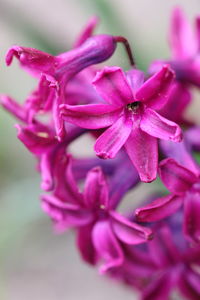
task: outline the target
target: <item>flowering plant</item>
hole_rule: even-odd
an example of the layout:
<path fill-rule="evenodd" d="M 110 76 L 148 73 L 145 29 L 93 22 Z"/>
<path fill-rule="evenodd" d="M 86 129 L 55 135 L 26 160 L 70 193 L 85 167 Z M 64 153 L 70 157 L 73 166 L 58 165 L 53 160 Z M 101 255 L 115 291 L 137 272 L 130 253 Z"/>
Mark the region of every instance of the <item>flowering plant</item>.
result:
<path fill-rule="evenodd" d="M 9 49 L 6 56 L 6 64 L 10 65 L 14 57 L 19 61 L 21 67 L 38 79 L 38 85 L 22 105 L 6 95 L 1 95 L 0 104 L 21 122 L 16 125 L 18 137 L 28 150 L 36 157 L 41 178 L 41 187 L 44 192 L 41 197 L 41 207 L 51 219 L 56 232 L 62 233 L 71 227 L 75 230 L 77 238 L 77 248 L 84 261 L 92 265 L 99 265 L 99 272 L 140 290 L 142 300 L 169 299 L 173 290 L 177 289 L 188 299 L 200 300 L 200 168 L 193 154 L 200 151 L 200 128 L 183 114 L 192 100 L 192 87 L 200 87 L 199 47 L 200 43 L 200 19 L 196 18 L 196 30 L 194 34 L 181 9 L 177 8 L 173 11 L 169 38 L 172 51 L 172 59 L 153 62 L 146 74 L 137 68 L 128 42 L 124 37 L 101 34 L 95 36 L 93 32 L 97 24 L 97 18 L 92 18 L 77 40 L 73 49 L 55 56 L 36 49 L 18 46 L 14 46 Z M 119 208 L 124 196 L 141 182 L 153 182 L 158 176 L 169 192 L 159 195 L 153 194 L 136 208 L 122 214 Z M 96 157 L 77 157 L 70 152 L 71 143 L 83 135 L 89 135 L 95 139 L 94 150 Z M 99 68 L 95 65 L 112 57 L 118 43 L 123 43 L 131 65 L 130 69 L 126 71 L 117 66 Z"/>

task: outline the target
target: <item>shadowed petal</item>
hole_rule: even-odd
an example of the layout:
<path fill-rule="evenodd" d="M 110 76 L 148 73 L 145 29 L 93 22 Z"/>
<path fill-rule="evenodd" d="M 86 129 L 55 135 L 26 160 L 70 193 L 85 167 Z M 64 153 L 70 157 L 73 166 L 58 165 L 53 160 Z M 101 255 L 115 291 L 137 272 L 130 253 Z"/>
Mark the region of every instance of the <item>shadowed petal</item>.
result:
<path fill-rule="evenodd" d="M 92 239 L 97 252 L 99 255 L 99 257 L 105 261 L 103 265 L 100 269 L 100 272 L 103 273 L 114 267 L 117 267 L 123 264 L 124 258 L 123 253 L 119 244 L 112 230 L 108 221 L 100 221 L 95 224 L 92 234 Z"/>
<path fill-rule="evenodd" d="M 103 71 L 98 72 L 95 78 L 94 79 L 93 83 L 97 91 L 100 95 L 106 102 L 118 107 L 121 107 L 133 101 L 133 95 L 130 87 L 124 73 L 121 68 L 117 67 L 104 67 Z"/>
<path fill-rule="evenodd" d="M 66 121 L 74 124 L 81 127 L 89 129 L 97 129 L 107 127 L 113 124 L 118 118 L 120 113 L 121 113 L 122 109 L 117 109 L 111 105 L 103 104 L 78 105 L 74 106 L 63 104 L 64 105 L 60 105 L 60 112 L 62 116 L 62 118 Z"/>
<path fill-rule="evenodd" d="M 152 239 L 153 237 L 151 229 L 142 226 L 132 222 L 126 219 L 126 218 L 114 211 L 111 211 L 110 214 L 111 218 L 110 220 L 112 228 L 118 239 L 119 239 L 123 242 L 130 245 L 134 245 L 146 242 L 148 240 Z"/>
<path fill-rule="evenodd" d="M 189 299 L 194 300 L 199 300 L 200 294 L 200 284 L 199 286 L 200 279 L 200 275 L 197 273 L 193 271 L 188 268 L 185 268 L 184 272 L 182 274 L 179 279 L 179 287 L 183 294 L 184 295 Z"/>
<path fill-rule="evenodd" d="M 100 167 L 96 167 L 94 168 L 88 172 L 86 179 L 84 191 L 84 200 L 87 207 L 91 209 L 96 209 L 94 208 L 100 209 L 102 205 L 103 207 L 107 207 L 108 197 L 108 188 L 106 180 L 102 171 Z"/>
<path fill-rule="evenodd" d="M 198 50 L 196 41 L 190 25 L 188 21 L 187 21 L 183 12 L 180 8 L 179 9 L 178 7 L 174 9 L 171 20 L 171 26 L 169 34 L 169 38 L 170 44 L 172 50 L 173 58 L 180 60 L 181 59 L 188 58 L 196 54 L 197 50 Z"/>
<path fill-rule="evenodd" d="M 198 189 L 197 191 L 193 190 L 186 194 L 184 204 L 184 232 L 188 239 L 191 241 L 195 242 L 200 243 L 200 219 L 199 215 L 200 211 L 200 192 Z"/>
<path fill-rule="evenodd" d="M 143 114 L 140 125 L 141 129 L 147 133 L 155 137 L 166 140 L 171 140 L 175 142 L 180 142 L 182 138 L 182 132 L 180 127 L 175 123 L 163 117 L 150 108 L 146 108 Z"/>
<path fill-rule="evenodd" d="M 190 189 L 192 186 L 197 180 L 197 178 L 194 173 L 193 173 L 184 167 L 177 163 L 174 159 L 170 158 L 169 158 L 162 161 L 159 166 L 159 171 L 160 177 L 163 182 L 170 192 L 177 195 L 181 195 Z"/>
<path fill-rule="evenodd" d="M 160 70 L 146 81 L 135 94 L 135 98 L 143 102 L 153 109 L 159 109 L 163 107 L 166 103 L 168 100 L 169 93 L 169 89 L 174 78 L 174 72 L 170 69 L 168 65 L 164 65 Z"/>
<path fill-rule="evenodd" d="M 131 134 L 125 144 L 125 148 L 131 160 L 138 172 L 140 177 L 141 181 L 148 182 L 155 180 L 157 174 L 158 160 L 158 152 L 157 139 L 144 132 L 138 128 L 134 128 Z"/>
<path fill-rule="evenodd" d="M 124 144 L 128 138 L 131 132 L 132 128 L 133 122 L 129 115 L 131 113 L 127 112 L 123 112 L 125 113 L 110 127 L 98 138 L 95 144 L 94 149 L 96 153 L 96 155 L 100 157 L 105 159 L 108 158 L 114 158 L 117 153 L 121 148 Z"/>
<path fill-rule="evenodd" d="M 136 216 L 138 221 L 145 222 L 152 222 L 160 220 L 168 216 L 169 216 L 179 209 L 183 202 L 184 198 L 182 197 L 172 195 L 169 195 L 164 197 L 155 200 L 151 203 L 141 208 L 136 209 Z"/>
<path fill-rule="evenodd" d="M 94 265 L 97 263 L 98 257 L 97 253 L 94 247 L 92 240 L 92 234 L 93 224 L 88 224 L 90 225 L 83 226 L 78 229 L 77 236 L 77 246 L 82 257 L 86 262 L 92 265 Z"/>
<path fill-rule="evenodd" d="M 136 91 L 141 87 L 144 82 L 145 78 L 144 72 L 141 71 L 136 69 L 132 69 L 126 72 L 127 78 L 128 81 L 131 87 L 134 94 L 135 96 Z"/>

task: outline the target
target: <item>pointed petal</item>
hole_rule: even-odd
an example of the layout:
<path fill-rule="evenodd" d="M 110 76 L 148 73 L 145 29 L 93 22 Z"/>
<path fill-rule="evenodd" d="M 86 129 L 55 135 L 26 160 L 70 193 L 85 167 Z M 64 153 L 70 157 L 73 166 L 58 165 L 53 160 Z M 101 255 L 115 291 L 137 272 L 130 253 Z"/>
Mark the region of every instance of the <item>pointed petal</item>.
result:
<path fill-rule="evenodd" d="M 105 128 L 113 124 L 118 118 L 120 113 L 121 113 L 121 109 L 117 109 L 111 105 L 103 104 L 78 105 L 74 106 L 64 104 L 60 106 L 60 112 L 62 116 L 62 117 L 65 121 L 70 122 L 76 125 L 84 128 L 93 129 Z"/>
<path fill-rule="evenodd" d="M 169 40 L 172 51 L 173 58 L 180 60 L 181 59 L 189 58 L 196 54 L 198 48 L 197 47 L 197 43 L 193 34 L 192 29 L 188 21 L 187 21 L 183 12 L 179 7 L 175 8 L 172 14 L 171 22 L 171 26 L 169 34 Z"/>
<path fill-rule="evenodd" d="M 162 151 L 165 155 L 166 156 L 174 159 L 175 160 L 184 167 L 188 169 L 193 172 L 196 176 L 198 176 L 200 172 L 200 169 L 198 165 L 193 158 L 191 149 L 188 147 L 188 143 L 186 143 L 186 139 L 184 139 L 179 143 L 175 143 L 171 141 L 160 140 L 160 144 Z M 196 140 L 198 140 L 197 137 L 196 135 Z"/>
<path fill-rule="evenodd" d="M 93 226 L 92 224 L 88 224 L 90 225 L 83 226 L 78 229 L 77 236 L 77 246 L 83 260 L 92 265 L 94 265 L 97 263 L 98 257 L 97 253 L 94 247 L 92 239 L 92 232 Z"/>
<path fill-rule="evenodd" d="M 171 140 L 175 142 L 180 142 L 182 138 L 182 132 L 180 127 L 175 123 L 167 119 L 166 119 L 157 113 L 153 110 L 149 108 L 146 108 L 144 112 L 141 119 L 140 128 L 147 133 L 155 137 L 166 140 Z"/>
<path fill-rule="evenodd" d="M 193 242 L 200 243 L 200 219 L 199 215 L 200 209 L 200 191 L 198 190 L 193 190 L 186 194 L 184 204 L 184 232 L 186 236 L 189 240 Z"/>
<path fill-rule="evenodd" d="M 128 138 L 132 130 L 133 121 L 132 120 L 129 115 L 131 113 L 127 112 L 124 112 L 122 116 L 110 127 L 98 138 L 95 144 L 94 149 L 96 153 L 96 155 L 100 157 L 105 159 L 108 158 L 114 158 L 115 156 L 124 144 Z"/>
<path fill-rule="evenodd" d="M 96 167 L 94 168 L 88 172 L 86 179 L 84 191 L 84 201 L 86 206 L 91 209 L 101 209 L 101 205 L 103 208 L 107 207 L 108 203 L 108 188 L 106 180 L 102 171 L 100 167 Z"/>
<path fill-rule="evenodd" d="M 117 67 L 104 67 L 104 69 L 96 74 L 96 76 L 94 79 L 93 83 L 97 91 L 100 95 L 106 102 L 111 104 L 117 107 L 122 107 L 127 104 L 133 102 L 133 95 L 130 87 L 124 73 L 121 68 Z"/>
<path fill-rule="evenodd" d="M 138 128 L 134 128 L 131 134 L 125 144 L 125 148 L 133 164 L 137 170 L 139 174 L 141 181 L 148 182 L 155 180 L 157 174 L 158 160 L 158 154 L 157 139 L 144 132 Z"/>
<path fill-rule="evenodd" d="M 122 250 L 114 234 L 108 221 L 100 221 L 95 224 L 92 234 L 92 239 L 96 250 L 99 255 L 100 258 L 104 260 L 104 262 L 103 267 L 102 265 L 99 272 L 104 273 L 110 269 L 122 265 L 124 258 Z"/>
<path fill-rule="evenodd" d="M 10 97 L 5 95 L 1 95 L 0 98 L 0 103 L 3 107 L 6 110 L 10 113 L 15 117 L 23 122 L 25 122 L 26 124 L 27 118 L 27 112 L 23 106 L 18 103 L 13 99 Z"/>
<path fill-rule="evenodd" d="M 197 181 L 198 177 L 193 173 L 191 171 L 177 163 L 174 159 L 170 158 L 162 160 L 159 166 L 159 174 L 161 179 L 170 192 L 176 195 L 181 195 L 183 194 L 191 188 L 193 184 Z"/>
<path fill-rule="evenodd" d="M 127 78 L 128 81 L 131 87 L 134 94 L 135 96 L 135 94 L 140 87 L 141 87 L 144 82 L 145 78 L 144 72 L 141 71 L 136 69 L 132 69 L 126 72 Z"/>
<path fill-rule="evenodd" d="M 32 73 L 33 75 L 38 74 L 36 75 L 40 75 L 41 71 L 43 73 L 53 74 L 55 69 L 56 65 L 57 62 L 55 57 L 49 54 L 36 49 L 24 47 L 16 46 L 12 46 L 8 51 L 6 55 L 6 64 L 9 65 L 12 63 L 13 57 L 16 57 L 19 61 L 22 67 L 26 69 Z"/>
<path fill-rule="evenodd" d="M 161 108 L 167 103 L 169 94 L 169 89 L 173 80 L 175 76 L 173 71 L 170 69 L 168 65 L 164 65 L 160 70 L 146 81 L 140 88 L 136 93 L 135 98 L 143 102 L 153 109 L 159 109 Z"/>
<path fill-rule="evenodd" d="M 126 218 L 114 211 L 111 211 L 110 214 L 111 218 L 110 220 L 113 231 L 116 235 L 118 239 L 119 239 L 123 242 L 129 245 L 135 245 L 146 242 L 148 240 L 152 239 L 153 237 L 151 229 L 142 226 L 128 220 Z"/>
<path fill-rule="evenodd" d="M 84 43 L 87 39 L 93 35 L 93 32 L 99 22 L 99 18 L 97 16 L 93 16 L 88 22 L 84 29 L 83 29 L 76 42 L 74 48 L 78 47 Z"/>
<path fill-rule="evenodd" d="M 167 195 L 167 196 L 154 200 L 153 202 L 141 208 L 136 209 L 136 216 L 138 221 L 141 222 L 154 222 L 162 219 L 169 216 L 179 209 L 183 202 L 184 198 L 182 197 L 171 195 Z"/>

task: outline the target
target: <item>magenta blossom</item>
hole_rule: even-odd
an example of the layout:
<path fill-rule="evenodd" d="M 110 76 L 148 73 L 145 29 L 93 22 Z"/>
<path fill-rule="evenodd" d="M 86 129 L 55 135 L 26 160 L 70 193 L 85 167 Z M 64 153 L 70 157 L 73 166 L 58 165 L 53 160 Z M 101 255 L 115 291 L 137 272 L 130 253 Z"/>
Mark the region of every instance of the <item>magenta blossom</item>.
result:
<path fill-rule="evenodd" d="M 156 199 L 151 203 L 144 207 L 136 210 L 136 215 L 138 220 L 146 222 L 151 222 L 160 220 L 172 214 L 180 208 L 183 203 L 184 205 L 184 222 L 183 227 L 186 238 L 193 242 L 198 243 L 200 242 L 200 220 L 199 216 L 200 206 L 200 183 L 199 176 L 192 171 L 181 165 L 171 158 L 163 160 L 160 164 L 159 169 L 160 176 L 162 181 L 171 193 L 172 194 L 161 198 Z"/>
<path fill-rule="evenodd" d="M 88 262 L 94 264 L 100 259 L 104 261 L 104 265 L 101 267 L 101 271 L 104 272 L 111 268 L 121 265 L 124 260 L 124 255 L 121 246 L 122 243 L 133 245 L 143 243 L 152 238 L 151 230 L 128 220 L 124 217 L 114 210 L 109 200 L 109 190 L 104 175 L 99 167 L 93 168 L 87 175 L 83 193 L 80 192 L 75 182 L 71 169 L 71 162 L 69 157 L 66 166 L 66 178 L 59 172 L 58 177 L 57 186 L 53 195 L 44 195 L 42 198 L 42 206 L 45 212 L 51 217 L 55 224 L 57 230 L 63 230 L 69 227 L 75 227 L 78 231 L 77 243 L 80 251 L 84 259 Z"/>
<path fill-rule="evenodd" d="M 165 65 L 161 70 L 144 83 L 144 74 L 138 70 L 132 70 L 128 72 L 127 77 L 119 67 L 106 67 L 100 72 L 96 76 L 93 83 L 97 91 L 107 103 L 103 104 L 81 105 L 72 106 L 64 104 L 60 107 L 63 119 L 81 127 L 91 129 L 95 129 L 109 127 L 97 140 L 94 147 L 96 154 L 102 158 L 114 158 L 123 145 L 124 145 L 127 152 L 138 172 L 142 181 L 149 182 L 156 178 L 158 161 L 157 138 L 179 142 L 181 141 L 181 128 L 175 123 L 166 119 L 157 113 L 154 109 L 159 109 L 166 104 L 170 86 L 174 76 L 173 72 Z"/>

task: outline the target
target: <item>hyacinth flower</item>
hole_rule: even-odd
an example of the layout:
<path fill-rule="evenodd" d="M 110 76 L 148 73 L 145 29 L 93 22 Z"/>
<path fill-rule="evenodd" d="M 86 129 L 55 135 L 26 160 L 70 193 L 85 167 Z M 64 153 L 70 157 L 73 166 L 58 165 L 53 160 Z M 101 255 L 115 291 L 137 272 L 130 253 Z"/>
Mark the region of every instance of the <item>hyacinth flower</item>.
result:
<path fill-rule="evenodd" d="M 189 169 L 181 165 L 176 161 L 172 158 L 168 158 L 163 160 L 160 164 L 159 169 L 160 178 L 171 194 L 157 199 L 151 203 L 144 207 L 136 209 L 137 220 L 145 222 L 152 222 L 157 221 L 169 216 L 175 212 L 184 204 L 184 223 L 183 225 L 184 233 L 187 239 L 195 243 L 200 243 L 200 221 L 199 217 L 200 203 L 200 187 L 199 174 L 195 173 Z"/>
<path fill-rule="evenodd" d="M 46 100 L 50 98 L 53 105 L 52 111 L 57 135 L 58 139 L 61 141 L 65 135 L 65 128 L 62 120 L 59 114 L 59 105 L 65 102 L 65 92 L 67 83 L 77 74 L 84 69 L 90 66 L 104 61 L 111 57 L 115 50 L 118 42 L 124 44 L 132 65 L 134 63 L 130 47 L 127 40 L 120 36 L 114 36 L 103 34 L 89 36 L 91 35 L 96 24 L 96 21 L 91 21 L 82 34 L 78 43 L 78 46 L 70 51 L 62 53 L 56 56 L 31 48 L 16 46 L 11 47 L 8 51 L 6 57 L 6 61 L 7 65 L 10 65 L 14 56 L 19 60 L 21 67 L 40 79 L 39 87 L 34 94 L 30 96 L 34 98 L 30 100 L 28 104 L 33 104 L 33 109 L 30 105 L 30 111 L 31 109 L 34 113 L 35 107 L 40 107 L 40 100 L 47 98 Z M 49 88 L 50 96 L 46 90 L 46 97 L 40 94 L 40 85 L 45 86 L 45 90 Z M 42 100 L 41 107 L 45 106 Z M 37 95 L 35 100 L 35 93 Z"/>
<path fill-rule="evenodd" d="M 150 68 L 150 72 L 155 72 L 160 68 L 163 63 L 169 63 L 175 72 L 177 80 L 184 84 L 192 84 L 200 88 L 200 61 L 199 57 L 200 33 L 200 17 L 195 18 L 195 30 L 193 31 L 182 10 L 183 9 L 176 7 L 173 12 L 171 19 L 171 24 L 169 34 L 169 42 L 172 54 L 171 59 L 163 61 L 154 61 Z"/>
<path fill-rule="evenodd" d="M 124 251 L 126 258 L 123 265 L 114 270 L 111 270 L 110 275 L 116 279 L 123 282 L 128 285 L 141 291 L 141 300 L 166 300 L 171 299 L 172 294 L 176 291 L 187 299 L 198 300 L 200 296 L 200 276 L 198 270 L 200 263 L 199 257 L 200 253 L 200 247 L 192 248 L 185 240 L 181 230 L 181 212 L 179 211 L 171 218 L 169 218 L 167 223 L 158 223 L 154 229 L 157 233 L 152 241 L 137 247 L 125 246 Z"/>
<path fill-rule="evenodd" d="M 77 105 L 73 106 L 65 104 L 60 106 L 62 116 L 65 121 L 70 122 L 83 128 L 92 129 L 96 129 L 109 127 L 97 140 L 94 147 L 96 154 L 102 158 L 114 158 L 123 145 L 139 174 L 142 181 L 149 182 L 156 178 L 158 161 L 157 138 L 169 140 L 176 142 L 181 142 L 181 129 L 177 124 L 164 118 L 155 111 L 166 104 L 169 90 L 174 77 L 174 74 L 168 66 L 164 66 L 160 71 L 144 82 L 144 74 L 138 70 L 131 70 L 127 75 L 118 67 L 105 67 L 102 71 L 98 72 L 93 82 L 97 91 L 106 103 L 102 104 Z"/>
<path fill-rule="evenodd" d="M 124 257 L 121 244 L 129 244 L 134 245 L 143 243 L 152 238 L 152 234 L 151 230 L 130 221 L 115 211 L 117 203 L 110 203 L 109 198 L 109 189 L 103 173 L 100 167 L 96 167 L 89 171 L 86 177 L 84 191 L 80 192 L 73 176 L 71 169 L 71 160 L 68 155 L 68 162 L 63 162 L 66 167 L 66 179 L 63 175 L 63 172 L 58 171 L 58 176 L 57 185 L 53 194 L 42 196 L 42 204 L 43 210 L 50 216 L 54 223 L 57 230 L 62 231 L 68 228 L 73 227 L 77 229 L 77 244 L 82 257 L 91 264 L 96 264 L 98 260 L 103 261 L 103 265 L 100 270 L 102 273 L 123 263 Z M 128 180 L 134 180 L 134 171 Z"/>

